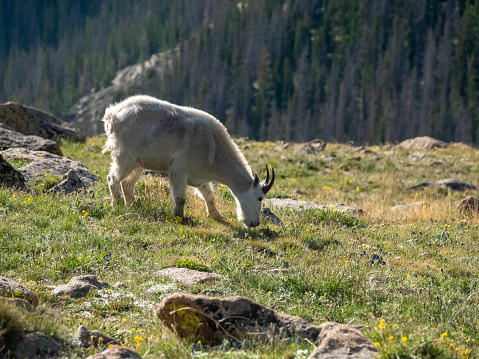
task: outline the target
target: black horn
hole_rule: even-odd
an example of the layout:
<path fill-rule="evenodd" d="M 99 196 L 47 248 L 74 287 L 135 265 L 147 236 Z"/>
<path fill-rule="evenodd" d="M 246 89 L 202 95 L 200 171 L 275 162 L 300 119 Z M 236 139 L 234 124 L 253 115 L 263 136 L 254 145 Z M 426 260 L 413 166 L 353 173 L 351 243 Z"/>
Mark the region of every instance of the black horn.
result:
<path fill-rule="evenodd" d="M 262 189 L 262 190 L 264 194 L 267 194 L 272 187 L 274 182 L 275 178 L 274 168 L 272 166 L 272 178 L 270 183 L 269 180 L 269 172 L 267 164 L 266 167 L 267 173 L 266 180 Z"/>

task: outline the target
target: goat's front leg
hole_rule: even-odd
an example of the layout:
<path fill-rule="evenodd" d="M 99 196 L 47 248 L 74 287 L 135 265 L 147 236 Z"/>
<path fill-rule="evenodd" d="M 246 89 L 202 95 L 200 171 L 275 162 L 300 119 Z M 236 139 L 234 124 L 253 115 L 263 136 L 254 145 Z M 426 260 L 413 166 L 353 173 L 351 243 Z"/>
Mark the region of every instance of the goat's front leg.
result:
<path fill-rule="evenodd" d="M 184 217 L 184 208 L 186 201 L 186 192 L 187 182 L 186 177 L 179 171 L 171 169 L 170 172 L 170 183 L 172 191 L 173 199 L 175 203 L 175 206 L 173 214 L 173 218 L 179 217 L 183 219 Z"/>
<path fill-rule="evenodd" d="M 208 214 L 211 217 L 215 220 L 220 222 L 223 221 L 223 218 L 217 209 L 214 202 L 214 194 L 211 182 L 209 182 L 197 187 L 197 189 L 199 193 L 205 202 Z"/>

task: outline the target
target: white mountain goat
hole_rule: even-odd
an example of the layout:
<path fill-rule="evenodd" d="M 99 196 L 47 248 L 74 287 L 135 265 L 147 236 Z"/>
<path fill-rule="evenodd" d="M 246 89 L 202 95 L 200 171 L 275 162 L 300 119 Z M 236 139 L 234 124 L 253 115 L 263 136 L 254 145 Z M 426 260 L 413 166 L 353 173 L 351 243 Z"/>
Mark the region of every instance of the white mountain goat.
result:
<path fill-rule="evenodd" d="M 125 204 L 129 205 L 134 200 L 134 187 L 144 169 L 168 172 L 175 206 L 173 216 L 184 217 L 187 184 L 196 188 L 206 204 L 208 215 L 217 220 L 223 220 L 214 203 L 212 181 L 222 183 L 230 188 L 236 198 L 238 219 L 248 227 L 256 227 L 260 221 L 261 202 L 274 183 L 274 168 L 270 183 L 268 166 L 266 181 L 261 183 L 257 173 L 253 171 L 235 143 L 231 139 L 226 129 L 217 119 L 205 112 L 192 108 L 179 106 L 148 96 L 134 96 L 108 107 L 103 119 L 108 138 L 102 153 L 111 152 L 112 162 L 107 180 L 114 204 L 122 201 L 119 188 L 121 183 Z"/>

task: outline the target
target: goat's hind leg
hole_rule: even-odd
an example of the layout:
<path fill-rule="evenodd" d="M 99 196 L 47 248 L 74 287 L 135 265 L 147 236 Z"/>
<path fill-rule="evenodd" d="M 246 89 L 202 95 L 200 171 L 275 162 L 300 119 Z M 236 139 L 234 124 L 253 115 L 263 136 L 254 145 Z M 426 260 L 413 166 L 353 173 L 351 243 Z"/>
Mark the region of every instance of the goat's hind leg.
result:
<path fill-rule="evenodd" d="M 223 218 L 217 209 L 214 202 L 214 195 L 213 188 L 211 182 L 209 182 L 197 187 L 197 190 L 205 202 L 208 215 L 214 219 L 215 220 L 221 222 L 225 220 Z"/>
<path fill-rule="evenodd" d="M 121 182 L 121 186 L 124 198 L 124 201 L 127 206 L 131 204 L 133 202 L 134 198 L 134 192 L 135 186 L 138 180 L 142 174 L 143 172 L 143 168 L 139 167 L 137 167 Z"/>
<path fill-rule="evenodd" d="M 121 181 L 126 178 L 129 173 L 135 168 L 135 163 L 127 163 L 126 166 L 123 162 L 120 166 L 118 159 L 112 157 L 113 161 L 111 165 L 110 171 L 107 177 L 107 180 L 112 198 L 112 206 L 121 202 L 120 185 Z"/>

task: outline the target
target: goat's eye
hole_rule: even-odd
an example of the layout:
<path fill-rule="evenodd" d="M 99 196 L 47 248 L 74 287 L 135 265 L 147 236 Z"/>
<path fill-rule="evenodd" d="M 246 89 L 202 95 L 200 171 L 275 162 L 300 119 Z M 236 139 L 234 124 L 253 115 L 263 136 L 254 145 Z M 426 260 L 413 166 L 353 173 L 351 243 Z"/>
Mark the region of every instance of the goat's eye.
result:
<path fill-rule="evenodd" d="M 258 200 L 261 201 L 264 199 L 261 197 L 259 197 Z"/>

